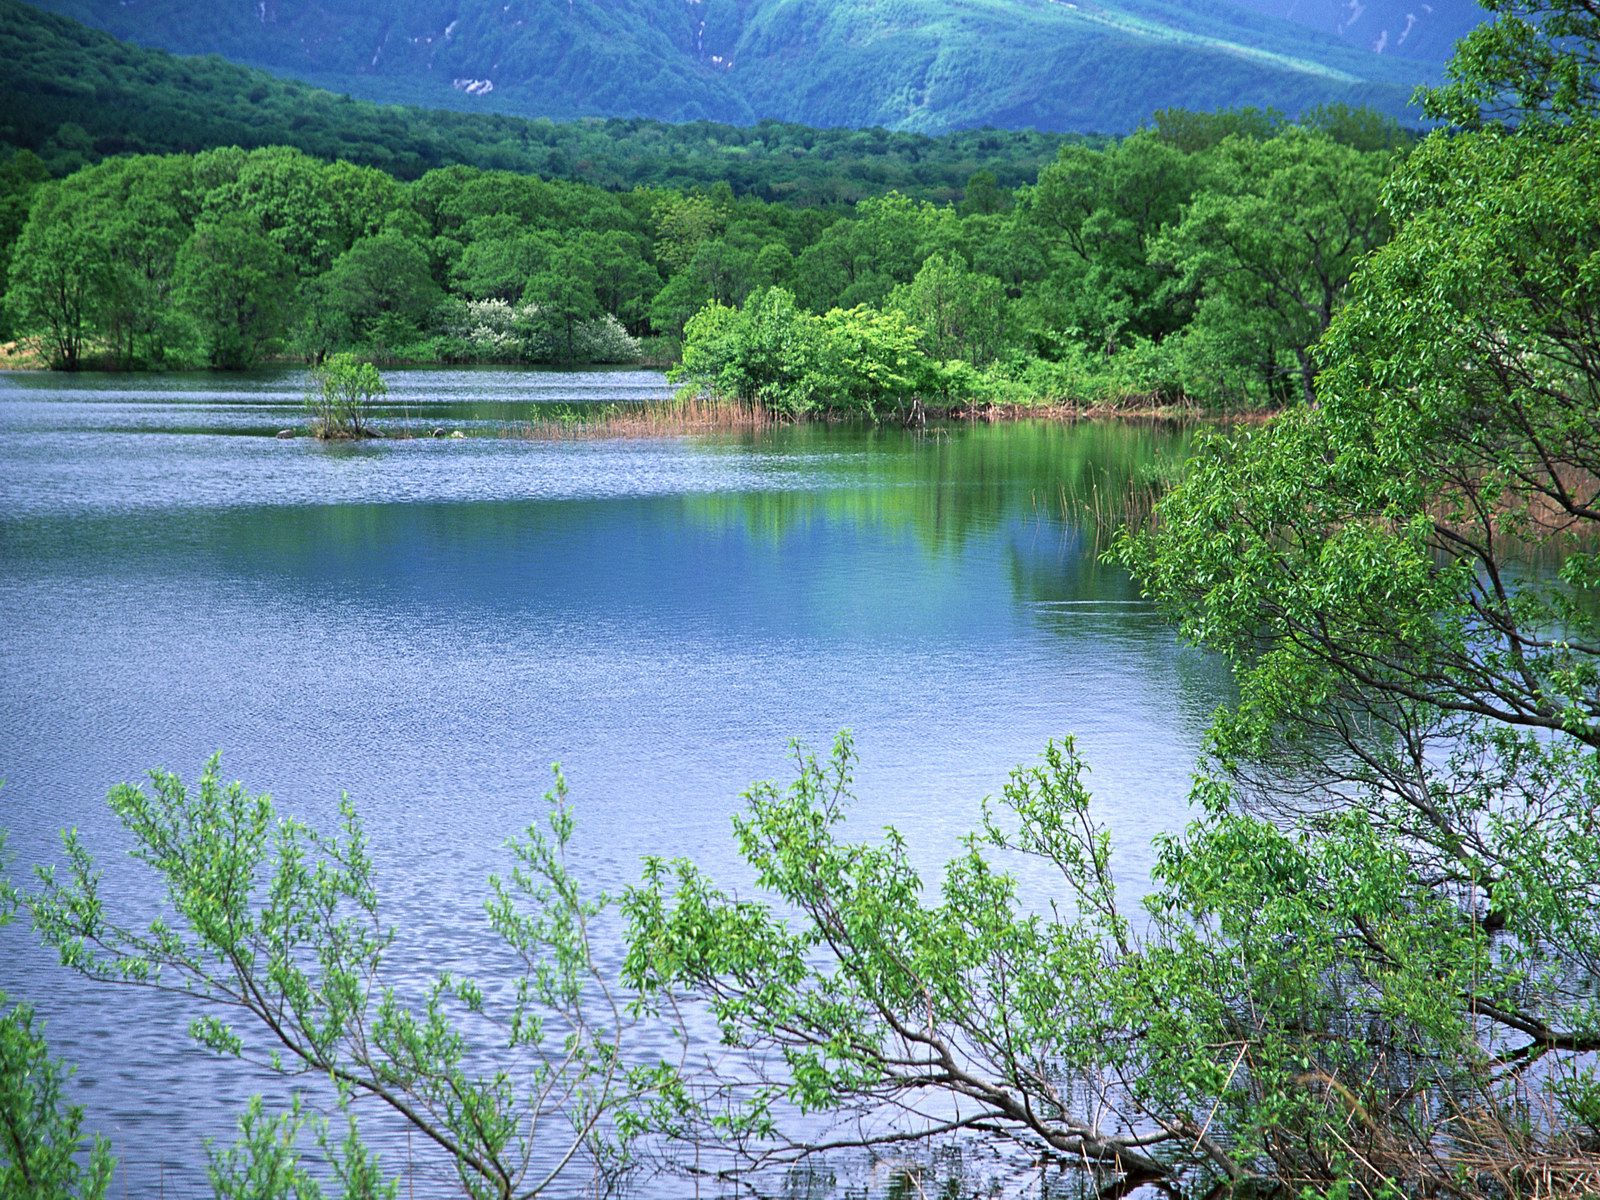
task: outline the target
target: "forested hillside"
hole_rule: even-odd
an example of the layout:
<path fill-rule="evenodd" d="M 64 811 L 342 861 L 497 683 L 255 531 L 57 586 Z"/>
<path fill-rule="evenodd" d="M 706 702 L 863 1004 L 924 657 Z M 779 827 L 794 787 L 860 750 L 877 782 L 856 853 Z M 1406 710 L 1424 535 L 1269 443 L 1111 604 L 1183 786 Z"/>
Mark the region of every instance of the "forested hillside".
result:
<path fill-rule="evenodd" d="M 292 145 L 315 156 L 374 166 L 407 180 L 440 165 L 463 163 L 579 180 L 614 189 L 643 185 L 689 186 L 725 182 L 737 192 L 810 204 L 840 203 L 894 189 L 924 199 L 958 198 L 971 175 L 982 169 L 1010 188 L 1032 180 L 1065 138 L 1026 131 L 975 131 L 932 137 L 879 130 L 819 130 L 768 122 L 747 128 L 700 122 L 678 125 L 643 120 L 533 121 L 493 114 L 470 114 L 375 105 L 211 58 L 183 58 L 121 42 L 72 21 L 11 0 L 0 0 L 0 145 L 33 150 L 58 175 L 112 154 L 191 152 L 218 146 Z"/>
<path fill-rule="evenodd" d="M 863 0 L 611 0 L 606 4 L 539 0 L 406 0 L 320 0 L 296 5 L 198 0 L 40 0 L 45 6 L 143 44 L 185 53 L 213 53 L 372 99 L 562 118 L 589 115 L 748 122 L 768 118 L 818 125 L 934 131 L 986 125 L 1094 132 L 1129 132 L 1160 107 L 1274 106 L 1292 114 L 1325 102 L 1364 103 L 1401 116 L 1414 86 L 1431 78 L 1440 61 L 1380 56 L 1329 31 L 1223 3 L 1129 0 L 1084 5 L 1033 0 L 955 0 L 873 3 Z"/>

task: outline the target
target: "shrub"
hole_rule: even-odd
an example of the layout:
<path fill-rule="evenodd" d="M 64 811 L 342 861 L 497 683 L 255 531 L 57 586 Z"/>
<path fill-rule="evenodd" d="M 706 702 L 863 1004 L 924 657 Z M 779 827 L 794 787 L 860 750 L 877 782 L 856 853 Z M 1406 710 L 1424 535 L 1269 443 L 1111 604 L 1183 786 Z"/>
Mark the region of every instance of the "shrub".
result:
<path fill-rule="evenodd" d="M 374 436 L 367 423 L 372 404 L 386 394 L 387 389 L 376 367 L 350 353 L 340 353 L 331 356 L 310 372 L 311 389 L 306 402 L 313 419 L 313 433 L 320 439 L 360 438 Z"/>

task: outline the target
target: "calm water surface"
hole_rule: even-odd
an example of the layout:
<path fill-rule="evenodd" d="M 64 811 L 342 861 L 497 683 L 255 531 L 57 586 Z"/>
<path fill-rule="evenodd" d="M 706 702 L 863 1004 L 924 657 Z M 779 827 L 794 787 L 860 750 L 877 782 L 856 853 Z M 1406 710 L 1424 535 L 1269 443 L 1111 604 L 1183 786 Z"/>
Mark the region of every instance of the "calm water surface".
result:
<path fill-rule="evenodd" d="M 395 431 L 444 425 L 474 436 L 335 446 L 263 436 L 302 422 L 300 374 L 283 370 L 246 377 L 0 375 L 0 778 L 0 811 L 18 867 L 58 860 L 57 830 L 73 825 L 106 861 L 108 892 L 150 910 L 156 891 L 116 854 L 124 843 L 103 802 L 107 788 L 159 764 L 191 777 L 220 748 L 225 771 L 311 821 L 325 820 L 347 790 L 367 820 L 387 906 L 413 960 L 470 971 L 488 939 L 480 908 L 485 876 L 506 864 L 502 843 L 539 816 L 553 761 L 564 764 L 579 817 L 578 872 L 597 887 L 626 885 L 645 854 L 691 855 L 728 884 L 750 886 L 728 833 L 740 790 L 756 778 L 784 778 L 789 737 L 821 745 L 851 728 L 862 760 L 852 826 L 863 837 L 894 823 L 931 874 L 1015 765 L 1034 759 L 1050 736 L 1077 733 L 1133 882 L 1149 865 L 1149 835 L 1180 825 L 1197 743 L 1226 683 L 1218 664 L 1178 645 L 1122 573 L 1096 563 L 1094 530 L 1062 518 L 1061 497 L 1115 488 L 1184 450 L 1176 432 L 1108 425 L 966 427 L 919 436 L 896 430 L 809 428 L 710 438 L 548 443 L 493 436 L 543 403 L 664 397 L 665 380 L 649 372 L 393 371 L 381 425 Z M 264 1079 L 188 1048 L 189 1008 L 163 997 L 90 987 L 66 975 L 16 927 L 0 934 L 0 989 L 33 1001 L 48 1020 L 53 1049 L 78 1064 L 74 1092 L 120 1155 L 129 1194 L 205 1195 L 203 1139 L 231 1140 L 231 1119 Z M 392 1166 L 405 1146 L 376 1135 Z"/>

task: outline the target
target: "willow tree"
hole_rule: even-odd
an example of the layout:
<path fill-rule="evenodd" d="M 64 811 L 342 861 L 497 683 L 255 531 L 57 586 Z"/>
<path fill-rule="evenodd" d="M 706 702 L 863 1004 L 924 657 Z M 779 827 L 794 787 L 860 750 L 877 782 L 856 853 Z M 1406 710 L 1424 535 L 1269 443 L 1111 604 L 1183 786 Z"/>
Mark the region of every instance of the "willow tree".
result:
<path fill-rule="evenodd" d="M 1529 1196 L 1600 1190 L 1600 515 L 1600 148 L 1593 79 L 1600 28 L 1591 6 L 1561 4 L 1529 20 L 1523 11 L 1466 44 L 1439 104 L 1479 100 L 1473 127 L 1430 136 L 1386 186 L 1394 239 L 1363 262 L 1318 348 L 1314 399 L 1261 429 L 1208 437 L 1148 529 L 1125 536 L 1115 551 L 1189 638 L 1226 656 L 1240 697 L 1216 719 L 1188 830 L 1163 839 L 1143 913 L 1118 903 L 1110 847 L 1069 744 L 1017 775 L 934 894 L 913 869 L 901 836 L 847 839 L 850 755 L 801 760 L 796 784 L 753 790 L 737 838 L 771 899 L 735 896 L 688 863 L 657 863 L 629 901 L 638 985 L 688 988 L 714 1006 L 730 1049 L 710 1098 L 753 1159 L 796 1159 L 832 1143 L 866 1148 L 965 1132 L 1126 1177 L 1254 1179 L 1301 1194 Z M 1023 854 L 1057 871 L 1053 893 L 1025 896 L 1004 871 Z M 791 1108 L 848 1112 L 829 1139 L 788 1121 Z"/>
<path fill-rule="evenodd" d="M 279 812 L 270 797 L 223 780 L 215 757 L 191 785 L 170 772 L 152 771 L 146 786 L 120 785 L 108 797 L 130 840 L 133 857 L 152 873 L 163 898 L 156 911 L 134 911 L 103 893 L 92 854 L 73 833 L 63 836 L 68 860 L 61 871 L 45 869 L 25 901 L 41 938 L 86 978 L 177 995 L 190 1005 L 196 1042 L 226 1059 L 246 1059 L 290 1080 L 320 1080 L 327 1100 L 377 1107 L 411 1129 L 453 1169 L 463 1193 L 477 1200 L 522 1200 L 571 1190 L 573 1174 L 606 1181 L 628 1167 L 628 1148 L 648 1106 L 676 1084 L 674 1070 L 633 1050 L 635 1034 L 651 1015 L 599 968 L 593 934 L 610 901 L 582 893 L 566 862 L 574 822 L 559 772 L 544 822 L 509 843 L 510 870 L 491 879 L 483 911 L 503 973 L 481 981 L 444 971 L 428 982 L 393 964 L 396 933 L 384 917 L 365 831 L 347 800 L 336 829 L 318 830 Z M 212 1177 L 220 1195 L 263 1195 L 248 1182 L 263 1169 L 297 1180 L 294 1144 L 300 1113 L 269 1115 L 255 1103 L 240 1121 L 241 1140 L 234 1150 L 212 1154 Z M 349 1198 L 385 1194 L 374 1162 L 352 1130 L 344 1147 L 323 1147 Z"/>

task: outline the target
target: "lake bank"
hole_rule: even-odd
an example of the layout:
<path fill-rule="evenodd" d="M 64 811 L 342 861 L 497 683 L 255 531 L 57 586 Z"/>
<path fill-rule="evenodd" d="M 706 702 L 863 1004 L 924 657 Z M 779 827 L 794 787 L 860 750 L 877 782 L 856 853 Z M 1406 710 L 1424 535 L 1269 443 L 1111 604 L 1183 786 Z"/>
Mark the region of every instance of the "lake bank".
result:
<path fill-rule="evenodd" d="M 1063 420 L 1099 419 L 1260 421 L 1281 410 L 1274 408 L 1243 409 L 1225 404 L 1209 404 L 1189 395 L 1107 388 L 1102 381 L 1091 381 L 1080 395 L 1067 395 L 1007 379 L 954 398 L 922 399 L 910 404 L 886 407 L 867 419 L 915 426 L 920 421 L 998 421 L 1024 419 Z M 690 398 L 694 411 L 690 417 L 676 417 L 662 408 L 623 425 L 659 424 L 665 432 L 685 432 L 735 426 L 757 426 L 769 420 L 849 420 L 851 415 L 832 408 L 808 413 L 775 413 L 766 406 L 704 394 Z M 651 372 L 666 378 L 682 365 L 674 358 L 655 356 L 624 363 L 533 364 L 516 361 L 472 361 L 389 359 L 378 356 L 370 359 L 384 372 L 460 372 L 493 371 L 568 374 Z M 0 345 L 0 370 L 55 373 L 67 377 L 117 377 L 207 374 L 221 381 L 264 371 L 310 372 L 311 366 L 299 358 L 268 359 L 251 371 L 123 369 L 107 358 L 90 359 L 72 372 L 51 369 L 37 348 L 16 342 Z M 723 405 L 746 410 L 737 417 L 721 412 Z M 707 417 L 708 408 L 719 409 L 714 419 Z M 543 437 L 545 423 L 534 422 Z M 553 431 L 567 437 L 571 431 Z"/>

